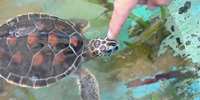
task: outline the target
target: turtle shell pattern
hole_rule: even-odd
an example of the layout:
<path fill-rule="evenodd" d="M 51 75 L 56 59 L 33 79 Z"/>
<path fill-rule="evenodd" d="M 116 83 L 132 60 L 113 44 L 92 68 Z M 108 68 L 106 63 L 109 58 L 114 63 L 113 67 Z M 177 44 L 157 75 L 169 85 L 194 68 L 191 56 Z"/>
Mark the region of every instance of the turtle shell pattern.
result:
<path fill-rule="evenodd" d="M 30 13 L 23 15 L 19 15 L 16 17 L 9 20 L 4 24 L 0 26 L 0 75 L 9 82 L 19 85 L 23 87 L 30 87 L 37 88 L 47 86 L 58 81 L 67 76 L 78 67 L 83 59 L 84 51 L 85 37 L 81 34 L 74 28 L 70 22 L 57 18 L 57 17 L 41 13 L 40 14 Z"/>

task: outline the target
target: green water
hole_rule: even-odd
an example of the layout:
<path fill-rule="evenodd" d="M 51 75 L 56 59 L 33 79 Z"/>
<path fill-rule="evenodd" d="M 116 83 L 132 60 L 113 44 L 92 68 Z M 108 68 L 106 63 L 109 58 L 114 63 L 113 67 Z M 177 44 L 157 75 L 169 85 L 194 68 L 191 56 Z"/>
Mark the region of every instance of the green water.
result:
<path fill-rule="evenodd" d="M 174 68 L 183 69 L 187 66 L 196 66 L 189 60 L 184 60 L 184 58 L 180 56 L 173 56 L 174 50 L 170 49 L 166 50 L 164 54 L 158 57 L 156 55 L 158 51 L 161 44 L 160 42 L 163 39 L 161 34 L 168 35 L 172 33 L 163 32 L 159 32 L 147 41 L 147 43 L 156 54 L 151 57 L 146 53 L 140 50 L 133 49 L 123 44 L 123 41 L 131 42 L 137 35 L 141 29 L 136 27 L 139 27 L 136 22 L 132 21 L 131 19 L 127 19 L 121 33 L 117 39 L 121 44 L 122 46 L 119 53 L 110 57 L 103 59 L 96 59 L 89 62 L 82 64 L 86 67 L 95 75 L 98 81 L 100 90 L 100 96 L 101 100 L 174 100 L 172 96 L 178 94 L 185 100 L 192 100 L 200 95 L 196 94 L 189 94 L 191 97 L 186 96 L 186 94 L 190 88 L 186 86 L 186 84 L 191 85 L 195 79 L 191 78 L 185 78 L 177 80 L 170 80 L 172 88 L 170 88 L 172 92 L 174 88 L 176 94 L 168 92 L 166 88 L 168 85 L 168 81 L 160 81 L 156 83 L 139 87 L 127 88 L 125 84 L 138 78 L 154 78 L 155 74 L 168 72 L 174 70 Z M 78 18 L 88 19 L 91 23 L 91 27 L 84 35 L 90 39 L 107 34 L 109 23 L 111 16 L 112 12 L 111 11 L 104 15 L 100 16 L 106 9 L 106 8 L 86 2 L 79 0 L 0 0 L 0 24 L 5 23 L 7 19 L 11 18 L 19 14 L 22 14 L 30 12 L 41 12 L 51 14 L 63 19 Z M 62 80 L 62 81 L 48 87 L 37 89 L 23 88 L 5 82 L 4 93 L 0 95 L 0 100 L 9 100 L 9 98 L 12 100 L 80 100 L 78 86 L 76 83 L 76 78 L 69 77 Z M 161 18 L 159 10 L 153 11 L 146 10 L 146 6 L 142 6 L 138 5 L 132 12 L 146 21 L 154 22 L 156 18 Z M 186 0 L 182 0 L 182 3 L 178 3 L 178 0 L 174 0 L 174 3 L 170 7 L 174 9 L 167 9 L 168 14 L 167 17 L 170 17 L 171 12 L 176 12 L 180 7 L 178 6 L 183 6 Z M 178 87 L 175 86 L 176 82 L 180 86 Z M 183 94 L 180 89 L 185 90 Z M 171 26 L 166 26 L 168 30 Z M 173 6 L 177 6 L 175 10 Z M 195 9 L 190 11 L 196 11 Z"/>

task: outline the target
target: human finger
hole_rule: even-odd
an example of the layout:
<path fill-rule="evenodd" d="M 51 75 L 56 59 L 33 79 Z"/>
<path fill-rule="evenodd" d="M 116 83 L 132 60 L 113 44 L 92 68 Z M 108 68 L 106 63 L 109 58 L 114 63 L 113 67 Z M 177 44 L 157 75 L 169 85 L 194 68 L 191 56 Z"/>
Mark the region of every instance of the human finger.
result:
<path fill-rule="evenodd" d="M 137 3 L 138 0 L 116 0 L 114 4 L 114 9 L 111 20 L 109 27 L 108 38 L 111 39 L 115 39 L 119 34 L 122 29 L 122 28 L 128 17 L 128 16 Z"/>

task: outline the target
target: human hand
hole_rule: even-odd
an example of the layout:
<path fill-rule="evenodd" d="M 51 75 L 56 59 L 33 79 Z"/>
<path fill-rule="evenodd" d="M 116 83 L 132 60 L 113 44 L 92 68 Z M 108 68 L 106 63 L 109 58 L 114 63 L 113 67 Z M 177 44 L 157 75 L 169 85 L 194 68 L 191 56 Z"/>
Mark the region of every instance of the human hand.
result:
<path fill-rule="evenodd" d="M 119 34 L 122 29 L 123 26 L 132 10 L 136 5 L 137 4 L 144 4 L 142 5 L 146 4 L 148 9 L 151 10 L 155 10 L 159 8 L 159 6 L 166 6 L 170 5 L 173 0 L 115 0 L 114 7 L 114 9 L 111 20 L 109 27 L 108 36 L 109 39 L 115 39 Z"/>

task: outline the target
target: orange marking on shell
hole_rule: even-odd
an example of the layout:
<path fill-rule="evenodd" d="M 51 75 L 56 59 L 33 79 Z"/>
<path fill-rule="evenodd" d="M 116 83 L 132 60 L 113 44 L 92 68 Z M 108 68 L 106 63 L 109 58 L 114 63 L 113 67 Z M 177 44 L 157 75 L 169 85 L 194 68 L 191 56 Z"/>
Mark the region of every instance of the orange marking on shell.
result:
<path fill-rule="evenodd" d="M 36 88 L 40 88 L 42 86 L 36 85 L 35 86 Z"/>
<path fill-rule="evenodd" d="M 42 15 L 47 15 L 44 13 L 39 13 Z"/>
<path fill-rule="evenodd" d="M 13 56 L 13 60 L 14 62 L 19 63 L 22 61 L 22 55 L 19 53 L 17 53 L 17 54 Z"/>
<path fill-rule="evenodd" d="M 50 34 L 49 35 L 49 42 L 51 46 L 54 46 L 57 42 L 58 40 L 57 35 L 56 35 L 52 33 Z"/>
<path fill-rule="evenodd" d="M 22 26 L 18 27 L 19 30 L 23 30 L 26 29 L 26 26 Z"/>
<path fill-rule="evenodd" d="M 0 33 L 3 34 L 4 34 L 8 32 L 9 31 L 5 30 Z"/>
<path fill-rule="evenodd" d="M 55 17 L 57 16 L 51 15 L 49 16 L 51 17 Z"/>
<path fill-rule="evenodd" d="M 23 83 L 20 84 L 23 86 L 29 86 L 27 84 Z"/>
<path fill-rule="evenodd" d="M 19 15 L 16 17 L 20 17 L 24 15 L 21 15 L 23 14 Z"/>
<path fill-rule="evenodd" d="M 49 55 L 48 56 L 53 54 L 50 52 L 46 52 L 45 55 Z"/>
<path fill-rule="evenodd" d="M 36 13 L 27 13 L 30 15 L 34 15 Z"/>
<path fill-rule="evenodd" d="M 79 42 L 77 37 L 76 36 L 72 36 L 71 38 L 70 36 L 70 43 L 76 47 L 78 46 L 78 42 Z"/>
<path fill-rule="evenodd" d="M 33 61 L 33 65 L 36 66 L 41 65 L 43 60 L 43 57 L 41 53 L 40 52 L 36 54 Z"/>
<path fill-rule="evenodd" d="M 14 45 L 16 42 L 17 38 L 15 36 L 11 36 L 7 38 L 8 40 L 8 44 L 10 45 Z"/>
<path fill-rule="evenodd" d="M 56 28 L 62 30 L 62 29 L 66 29 L 64 26 L 56 24 Z"/>
<path fill-rule="evenodd" d="M 36 42 L 37 36 L 34 34 L 30 34 L 28 37 L 28 44 L 31 46 Z"/>
<path fill-rule="evenodd" d="M 4 52 L 0 50 L 0 58 L 2 58 L 4 53 L 2 53 Z"/>
<path fill-rule="evenodd" d="M 55 65 L 56 65 L 64 61 L 66 57 L 67 56 L 62 55 L 64 54 L 59 54 L 55 57 L 54 64 Z"/>
<path fill-rule="evenodd" d="M 15 19 L 13 18 L 11 18 L 7 20 L 7 22 L 11 22 L 11 20 Z"/>
<path fill-rule="evenodd" d="M 45 28 L 45 24 L 37 24 L 37 27 L 41 29 L 44 29 Z"/>
<path fill-rule="evenodd" d="M 16 83 L 12 80 L 8 80 L 9 82 L 14 83 Z"/>
<path fill-rule="evenodd" d="M 52 83 L 48 83 L 48 86 L 52 85 Z"/>

